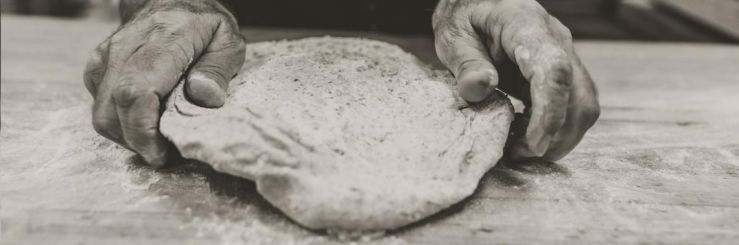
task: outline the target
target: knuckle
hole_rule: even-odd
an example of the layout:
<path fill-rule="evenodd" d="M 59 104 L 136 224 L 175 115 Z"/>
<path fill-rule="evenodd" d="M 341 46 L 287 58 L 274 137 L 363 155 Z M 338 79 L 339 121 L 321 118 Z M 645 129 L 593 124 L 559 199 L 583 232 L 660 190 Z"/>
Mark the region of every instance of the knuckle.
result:
<path fill-rule="evenodd" d="M 160 132 L 154 127 L 149 127 L 145 125 L 132 124 L 134 125 L 128 124 L 130 125 L 124 125 L 126 131 L 131 132 L 135 132 L 132 137 L 127 137 L 127 142 L 134 148 L 138 148 L 141 146 L 147 146 L 152 140 L 157 138 Z"/>
<path fill-rule="evenodd" d="M 139 127 L 138 129 L 143 139 L 147 139 L 149 141 L 158 137 L 160 133 L 158 129 L 155 125 L 157 125 L 154 123 L 150 123 L 145 125 L 150 125 L 152 126 L 147 126 Z M 142 144 L 147 142 L 138 142 Z"/>
<path fill-rule="evenodd" d="M 563 25 L 564 24 L 559 23 L 559 28 L 561 37 L 564 41 L 571 42 L 573 41 L 573 37 L 571 32 L 570 29 Z"/>
<path fill-rule="evenodd" d="M 460 63 L 459 61 L 458 67 L 456 67 L 456 71 L 461 74 L 461 73 L 466 71 L 467 70 L 471 70 L 475 68 L 484 67 L 486 61 L 478 59 L 479 58 L 465 58 L 467 59 L 462 59 Z"/>
<path fill-rule="evenodd" d="M 598 119 L 601 113 L 601 109 L 599 104 L 597 100 L 593 98 L 589 103 L 585 103 L 582 107 L 581 112 L 581 120 L 589 127 L 593 125 Z"/>
<path fill-rule="evenodd" d="M 96 89 L 97 85 L 96 84 L 96 80 L 100 78 L 97 77 L 100 77 L 95 69 L 89 69 L 84 73 L 83 78 L 83 82 L 89 93 L 95 96 Z"/>
<path fill-rule="evenodd" d="M 246 45 L 242 36 L 238 34 L 236 34 L 235 40 L 230 43 L 235 46 L 236 51 L 235 55 L 237 55 L 240 60 L 242 60 L 246 53 Z"/>
<path fill-rule="evenodd" d="M 228 56 L 240 56 L 239 59 L 244 57 L 239 55 L 245 55 L 246 49 L 246 45 L 242 36 L 237 33 L 233 33 L 231 34 L 227 34 L 226 38 L 223 39 L 224 41 L 210 47 L 209 48 L 209 52 L 224 52 Z"/>
<path fill-rule="evenodd" d="M 246 52 L 245 45 L 241 41 L 235 40 L 234 41 L 226 43 L 222 50 L 225 51 L 218 56 L 222 57 L 222 61 L 214 63 L 223 63 L 222 65 L 214 64 L 208 64 L 211 62 L 202 62 L 198 63 L 198 66 L 202 66 L 205 69 L 216 71 L 221 71 L 225 77 L 229 77 L 239 71 L 245 61 L 244 56 L 245 58 Z"/>
<path fill-rule="evenodd" d="M 452 31 L 446 30 L 439 30 L 434 33 L 434 39 L 437 50 L 440 48 L 447 46 L 450 44 L 452 34 L 449 33 Z"/>
<path fill-rule="evenodd" d="M 241 68 L 241 67 L 245 61 L 244 57 L 246 56 L 246 50 L 245 45 L 239 45 L 236 50 L 236 51 L 232 57 L 235 65 L 234 66 L 237 70 Z"/>
<path fill-rule="evenodd" d="M 96 67 L 102 65 L 102 54 L 96 50 L 95 50 L 88 56 L 86 68 L 90 68 Z"/>
<path fill-rule="evenodd" d="M 550 77 L 551 75 L 551 81 L 559 85 L 568 86 L 572 83 L 572 65 L 570 61 L 565 57 L 553 57 L 551 63 L 550 61 L 545 69 Z"/>
<path fill-rule="evenodd" d="M 458 57 L 458 51 L 455 47 L 463 44 L 465 40 L 470 38 L 470 34 L 465 31 L 457 27 L 450 27 L 435 33 L 435 46 L 436 52 L 439 57 L 441 61 L 449 66 L 453 62 L 463 57 Z M 458 68 L 456 67 L 448 67 L 451 68 Z"/>
<path fill-rule="evenodd" d="M 99 70 L 107 63 L 106 60 L 105 56 L 102 51 L 95 49 L 89 56 L 87 60 L 86 69 L 86 73 L 92 71 Z"/>
<path fill-rule="evenodd" d="M 441 41 L 442 44 L 446 44 L 448 45 L 454 43 L 455 40 L 464 36 L 463 31 L 459 28 L 455 26 L 450 26 L 448 27 L 435 33 L 436 34 L 435 36 L 438 41 Z"/>
<path fill-rule="evenodd" d="M 593 103 L 586 111 L 592 125 L 597 119 L 599 119 L 601 113 L 601 109 L 598 103 L 596 102 L 597 103 Z"/>
<path fill-rule="evenodd" d="M 123 106 L 127 106 L 132 104 L 139 98 L 153 94 L 156 94 L 153 88 L 148 86 L 144 86 L 137 84 L 123 84 L 118 86 L 113 89 L 112 94 L 113 98 L 118 105 Z"/>
<path fill-rule="evenodd" d="M 83 74 L 83 79 L 85 83 L 90 83 L 90 85 L 94 85 L 103 75 L 103 71 L 104 71 L 103 65 L 101 61 L 93 55 L 88 61 Z"/>
<path fill-rule="evenodd" d="M 573 40 L 572 34 L 570 29 L 558 20 L 556 17 L 549 15 L 548 17 L 551 24 L 555 30 L 555 34 L 556 32 L 562 40 L 570 42 Z"/>
<path fill-rule="evenodd" d="M 435 37 L 434 45 L 435 49 L 435 51 L 440 61 L 448 67 L 450 62 L 449 62 L 451 57 L 448 51 L 448 50 L 451 45 L 449 42 L 448 34 L 447 34 L 440 32 L 436 32 Z"/>
<path fill-rule="evenodd" d="M 112 132 L 116 126 L 117 123 L 115 119 L 99 116 L 93 116 L 92 122 L 94 130 L 99 134 L 110 138 L 112 135 L 111 131 Z"/>
<path fill-rule="evenodd" d="M 98 54 L 102 57 L 104 53 L 107 53 L 112 37 L 109 37 L 96 47 L 93 52 Z"/>
<path fill-rule="evenodd" d="M 239 72 L 245 61 L 244 57 L 246 56 L 246 46 L 242 39 L 237 40 L 232 44 L 236 45 L 235 50 L 230 56 L 228 60 L 228 65 L 226 66 L 228 71 L 227 78 L 231 78 L 232 77 Z M 229 80 L 231 79 L 226 79 Z"/>
<path fill-rule="evenodd" d="M 216 64 L 202 63 L 203 64 L 198 64 L 197 68 L 197 72 L 190 73 L 191 77 L 196 75 L 202 75 L 208 78 L 213 79 L 218 82 L 223 81 L 227 81 L 230 76 L 226 73 L 228 72 L 220 66 Z"/>

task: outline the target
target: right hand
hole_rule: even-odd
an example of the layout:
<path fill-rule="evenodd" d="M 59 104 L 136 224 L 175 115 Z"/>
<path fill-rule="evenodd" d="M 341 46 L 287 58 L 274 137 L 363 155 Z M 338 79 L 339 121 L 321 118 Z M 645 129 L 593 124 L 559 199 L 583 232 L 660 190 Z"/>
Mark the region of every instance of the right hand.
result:
<path fill-rule="evenodd" d="M 557 161 L 573 150 L 600 115 L 600 109 L 596 86 L 574 49 L 573 42 L 569 29 L 552 16 L 536 0 L 441 0 L 433 16 L 436 50 L 441 62 L 454 74 L 459 85 L 460 94 L 466 101 L 474 103 L 485 99 L 495 88 L 499 88 L 524 102 L 525 107 L 523 121 L 515 124 L 525 124 L 525 133 L 513 143 L 507 154 L 514 160 L 541 158 L 550 161 Z"/>
<path fill-rule="evenodd" d="M 148 164 L 159 167 L 166 162 L 171 144 L 159 133 L 159 123 L 163 102 L 182 78 L 186 78 L 185 91 L 189 100 L 200 106 L 213 108 L 224 105 L 227 85 L 243 65 L 245 53 L 245 42 L 239 31 L 235 18 L 222 6 L 214 0 L 150 0 L 137 5 L 138 9 L 130 17 L 124 16 L 124 22 L 114 33 L 95 49 L 88 62 L 84 76 L 85 86 L 94 98 L 92 117 L 94 129 L 103 136 L 141 155 Z"/>

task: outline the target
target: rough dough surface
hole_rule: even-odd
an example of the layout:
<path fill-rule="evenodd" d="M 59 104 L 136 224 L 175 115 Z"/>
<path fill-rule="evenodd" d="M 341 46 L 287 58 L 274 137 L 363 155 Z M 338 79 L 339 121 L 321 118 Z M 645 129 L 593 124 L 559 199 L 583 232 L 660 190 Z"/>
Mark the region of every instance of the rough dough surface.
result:
<path fill-rule="evenodd" d="M 500 159 L 513 115 L 510 101 L 499 92 L 481 104 L 469 106 L 456 96 L 453 80 L 446 72 L 432 71 L 410 54 L 391 44 L 372 40 L 324 37 L 289 41 L 259 43 L 248 46 L 245 66 L 237 79 L 231 82 L 225 106 L 217 109 L 200 108 L 187 101 L 180 85 L 170 98 L 161 121 L 161 132 L 174 143 L 184 157 L 199 160 L 212 165 L 216 170 L 256 181 L 259 192 L 271 203 L 297 222 L 309 228 L 348 231 L 371 231 L 393 229 L 419 220 L 461 201 L 473 193 L 483 175 Z"/>

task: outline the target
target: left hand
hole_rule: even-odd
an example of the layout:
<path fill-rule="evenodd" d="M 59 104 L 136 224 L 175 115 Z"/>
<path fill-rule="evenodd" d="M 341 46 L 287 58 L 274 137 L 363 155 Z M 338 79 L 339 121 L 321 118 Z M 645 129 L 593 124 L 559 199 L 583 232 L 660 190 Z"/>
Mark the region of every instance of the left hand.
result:
<path fill-rule="evenodd" d="M 244 61 L 245 45 L 234 16 L 215 0 L 121 0 L 122 23 L 120 27 L 97 47 L 88 61 L 84 77 L 85 86 L 93 97 L 92 123 L 95 130 L 101 135 L 141 155 L 146 162 L 153 166 L 162 167 L 167 161 L 173 146 L 159 133 L 159 122 L 165 100 L 180 81 L 185 80 L 184 88 L 188 99 L 199 106 L 213 108 L 222 106 L 225 102 L 226 92 L 229 82 L 239 70 Z"/>
<path fill-rule="evenodd" d="M 600 112 L 596 88 L 591 78 L 574 50 L 571 35 L 568 29 L 555 18 L 551 16 L 534 0 L 441 0 L 433 16 L 433 23 L 437 54 L 441 61 L 456 77 L 461 96 L 469 102 L 478 102 L 485 99 L 496 87 L 523 101 L 526 106 L 525 115 L 530 117 L 525 136 L 515 141 L 508 155 L 515 159 L 538 157 L 553 161 L 559 160 L 574 149 L 585 133 L 596 121 Z"/>

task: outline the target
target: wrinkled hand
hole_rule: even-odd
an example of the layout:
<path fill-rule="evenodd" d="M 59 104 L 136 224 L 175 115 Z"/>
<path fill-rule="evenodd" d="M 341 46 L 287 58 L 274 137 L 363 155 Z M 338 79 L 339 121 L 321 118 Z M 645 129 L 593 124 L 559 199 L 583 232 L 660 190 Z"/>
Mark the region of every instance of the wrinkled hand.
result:
<path fill-rule="evenodd" d="M 525 113 L 529 120 L 525 135 L 515 142 L 508 153 L 514 159 L 540 157 L 552 161 L 559 160 L 572 150 L 598 118 L 600 110 L 595 85 L 573 48 L 572 38 L 568 29 L 548 13 L 534 0 L 441 0 L 435 12 L 433 18 L 437 54 L 442 62 L 456 77 L 461 96 L 469 102 L 478 102 L 484 99 L 497 87 L 523 101 L 526 106 Z"/>
<path fill-rule="evenodd" d="M 159 132 L 158 127 L 163 101 L 171 92 L 181 78 L 186 75 L 185 93 L 191 101 L 203 107 L 221 107 L 225 100 L 225 91 L 229 82 L 242 66 L 245 49 L 244 39 L 240 36 L 235 18 L 214 0 L 149 0 L 140 2 L 138 10 L 123 18 L 124 22 L 116 32 L 96 48 L 88 62 L 84 77 L 84 83 L 94 98 L 92 117 L 95 130 L 107 138 L 140 154 L 146 162 L 154 166 L 162 166 L 166 161 L 170 145 Z"/>

